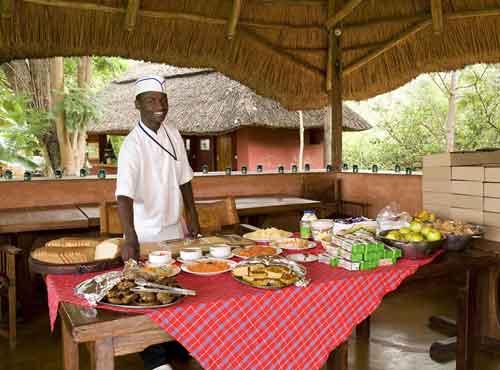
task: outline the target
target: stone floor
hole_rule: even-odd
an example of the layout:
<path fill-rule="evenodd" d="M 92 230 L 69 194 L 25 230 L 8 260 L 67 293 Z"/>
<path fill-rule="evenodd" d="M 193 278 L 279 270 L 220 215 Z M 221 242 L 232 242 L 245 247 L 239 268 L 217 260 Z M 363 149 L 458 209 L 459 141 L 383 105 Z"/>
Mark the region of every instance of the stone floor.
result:
<path fill-rule="evenodd" d="M 456 287 L 448 284 L 411 286 L 386 297 L 372 318 L 371 339 L 369 344 L 356 341 L 354 334 L 349 342 L 349 369 L 354 370 L 448 370 L 455 369 L 455 362 L 440 364 L 433 362 L 428 355 L 429 346 L 434 341 L 444 337 L 427 328 L 427 318 L 433 314 L 454 316 Z M 19 324 L 19 338 L 17 350 L 10 352 L 7 343 L 0 338 L 0 370 L 50 370 L 61 369 L 60 334 L 58 329 L 51 335 L 48 329 L 47 311 L 42 310 L 36 319 L 28 324 Z M 476 370 L 500 370 L 500 354 L 479 353 Z M 143 368 L 141 361 L 136 354 L 117 358 L 116 370 L 139 370 Z M 175 369 L 196 370 L 201 368 L 194 360 L 188 361 L 178 359 L 173 362 Z M 89 369 L 87 353 L 81 352 L 82 369 Z"/>

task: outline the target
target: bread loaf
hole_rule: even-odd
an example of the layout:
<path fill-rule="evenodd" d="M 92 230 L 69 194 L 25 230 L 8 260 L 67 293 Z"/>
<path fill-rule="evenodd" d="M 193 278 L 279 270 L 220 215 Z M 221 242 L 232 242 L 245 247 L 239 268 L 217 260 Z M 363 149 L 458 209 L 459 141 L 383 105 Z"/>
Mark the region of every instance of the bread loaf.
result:
<path fill-rule="evenodd" d="M 54 264 L 68 264 L 87 263 L 93 261 L 94 257 L 95 247 L 42 247 L 34 250 L 31 254 L 34 259 L 44 262 Z"/>
<path fill-rule="evenodd" d="M 123 238 L 114 238 L 112 239 L 108 239 L 101 242 L 95 247 L 95 251 L 94 258 L 95 260 L 114 259 L 120 255 L 120 246 L 123 241 Z"/>
<path fill-rule="evenodd" d="M 86 238 L 70 237 L 64 237 L 59 239 L 51 240 L 44 245 L 47 247 L 95 247 L 102 241 L 100 240 Z"/>

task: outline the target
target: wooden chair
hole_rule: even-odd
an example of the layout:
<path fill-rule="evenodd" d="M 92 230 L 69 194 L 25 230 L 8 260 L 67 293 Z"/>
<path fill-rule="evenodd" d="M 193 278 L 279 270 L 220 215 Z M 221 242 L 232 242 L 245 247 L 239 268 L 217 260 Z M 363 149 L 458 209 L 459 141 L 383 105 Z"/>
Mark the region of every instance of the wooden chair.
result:
<path fill-rule="evenodd" d="M 10 347 L 11 349 L 15 349 L 16 345 L 16 305 L 16 255 L 21 253 L 21 249 L 8 245 L 2 245 L 0 248 L 0 320 L 3 316 L 2 310 L 3 306 L 3 299 L 6 298 L 8 306 L 8 330 L 0 329 L 0 335 L 9 339 Z"/>
<path fill-rule="evenodd" d="M 105 236 L 118 235 L 123 235 L 123 229 L 119 218 L 118 209 L 118 205 L 116 201 L 108 202 L 106 201 L 101 203 L 100 208 L 100 231 L 101 235 Z"/>
<path fill-rule="evenodd" d="M 342 190 L 342 183 L 340 178 L 336 178 L 333 182 L 332 190 L 324 193 L 319 200 L 321 201 L 321 206 L 319 210 L 319 217 L 324 218 L 336 218 L 356 216 L 367 216 L 369 204 L 362 202 L 349 201 L 343 199 Z M 304 197 L 308 197 L 306 193 Z"/>
<path fill-rule="evenodd" d="M 253 230 L 257 229 L 249 225 L 240 225 L 240 220 L 238 215 L 234 198 L 230 197 L 224 199 L 215 201 L 197 202 L 195 205 L 198 215 L 201 234 L 211 234 L 222 231 L 223 229 L 231 232 L 238 233 L 241 227 L 248 230 Z M 122 235 L 123 231 L 118 214 L 118 207 L 117 202 L 102 202 L 100 208 L 100 230 L 102 235 Z M 186 213 L 184 216 L 186 222 L 189 222 L 189 218 Z"/>
<path fill-rule="evenodd" d="M 222 229 L 232 229 L 235 233 L 239 227 L 240 223 L 239 215 L 238 215 L 234 198 L 229 197 L 221 200 L 198 203 L 195 206 L 198 214 L 198 218 L 200 226 L 200 232 L 203 234 L 211 234 L 222 231 Z M 185 219 L 189 222 L 188 218 Z"/>

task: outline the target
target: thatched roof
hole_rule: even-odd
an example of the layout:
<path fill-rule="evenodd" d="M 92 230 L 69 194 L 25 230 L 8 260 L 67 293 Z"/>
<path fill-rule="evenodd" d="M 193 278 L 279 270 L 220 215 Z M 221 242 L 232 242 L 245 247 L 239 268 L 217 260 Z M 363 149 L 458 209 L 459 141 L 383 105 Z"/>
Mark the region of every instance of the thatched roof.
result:
<path fill-rule="evenodd" d="M 342 32 L 339 40 L 342 51 L 343 81 L 342 92 L 344 100 L 363 99 L 394 89 L 421 73 L 460 68 L 467 64 L 500 61 L 500 1 L 493 0 L 337 0 L 337 9 L 329 12 L 327 0 L 142 0 L 12 0 L 1 1 L 0 9 L 5 17 L 0 22 L 0 62 L 16 58 L 79 55 L 112 55 L 182 66 L 213 68 L 255 90 L 258 94 L 276 99 L 289 109 L 321 108 L 327 105 L 326 78 L 328 46 L 328 27 L 336 24 Z M 228 42 L 227 36 L 232 25 L 236 25 L 233 40 Z M 233 4 L 241 4 L 238 18 L 231 16 L 238 13 L 238 8 L 233 9 Z"/>
<path fill-rule="evenodd" d="M 152 74 L 164 76 L 167 80 L 167 88 L 169 103 L 168 121 L 172 123 L 184 134 L 223 134 L 247 126 L 299 129 L 299 117 L 298 112 L 289 111 L 273 100 L 259 96 L 247 87 L 216 72 L 210 70 L 179 68 L 166 65 L 147 63 L 134 63 L 118 80 L 109 84 L 98 94 L 97 99 L 102 111 L 101 119 L 88 127 L 88 133 L 126 134 L 134 127 L 138 118 L 138 112 L 134 105 L 134 83 L 137 78 Z M 344 105 L 343 110 L 343 125 L 345 131 L 360 131 L 372 128 L 362 117 Z M 305 110 L 303 114 L 305 128 L 323 127 L 328 117 L 328 108 L 314 110 Z"/>

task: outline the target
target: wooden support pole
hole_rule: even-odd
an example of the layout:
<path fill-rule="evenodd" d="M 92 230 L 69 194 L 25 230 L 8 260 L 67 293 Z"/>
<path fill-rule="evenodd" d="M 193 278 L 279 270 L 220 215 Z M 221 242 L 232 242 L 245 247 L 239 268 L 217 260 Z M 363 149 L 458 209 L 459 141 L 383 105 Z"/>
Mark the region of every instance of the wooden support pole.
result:
<path fill-rule="evenodd" d="M 139 11 L 140 5 L 141 0 L 128 0 L 128 2 L 125 19 L 125 26 L 126 30 L 130 32 L 134 30 L 137 20 L 137 16 Z"/>
<path fill-rule="evenodd" d="M 0 14 L 2 18 L 8 18 L 12 16 L 13 4 L 13 0 L 0 0 Z"/>
<path fill-rule="evenodd" d="M 330 97 L 330 112 L 328 121 L 325 122 L 324 133 L 325 140 L 324 159 L 325 165 L 331 164 L 334 171 L 340 171 L 342 159 L 342 123 L 343 119 L 342 114 L 342 72 L 340 39 L 342 32 L 340 28 L 336 27 L 335 29 L 329 30 L 329 34 L 328 43 L 329 41 L 327 72 L 327 78 L 326 87 Z M 328 5 L 328 11 L 329 15 L 334 14 L 338 3 L 334 0 L 329 0 Z"/>
<path fill-rule="evenodd" d="M 236 29 L 240 14 L 241 10 L 241 0 L 233 0 L 233 4 L 232 11 L 228 24 L 227 37 L 230 41 L 234 36 L 236 32 Z"/>
<path fill-rule="evenodd" d="M 443 19 L 443 13 L 442 0 L 431 0 L 431 13 L 433 25 L 433 29 L 435 34 L 441 34 L 443 31 L 444 24 Z"/>
<path fill-rule="evenodd" d="M 343 72 L 343 77 L 357 70 L 365 65 L 382 54 L 403 42 L 415 34 L 424 29 L 432 23 L 431 19 L 428 19 L 415 25 L 409 29 L 398 35 L 394 38 L 389 41 L 380 48 L 369 53 L 346 67 Z"/>
<path fill-rule="evenodd" d="M 342 62 L 341 64 L 342 56 L 342 51 L 340 47 L 340 40 L 341 32 L 335 32 L 335 38 L 333 46 L 333 72 L 331 80 L 332 80 L 332 89 L 330 92 L 330 105 L 332 122 L 331 123 L 332 136 L 331 141 L 331 163 L 333 171 L 337 172 L 341 172 L 342 156 L 342 124 L 343 120 L 342 97 Z"/>
<path fill-rule="evenodd" d="M 360 5 L 363 1 L 364 0 L 350 0 L 345 4 L 343 8 L 336 12 L 332 15 L 329 14 L 329 17 L 324 26 L 328 29 L 330 29 L 334 27 L 341 21 L 346 17 L 353 12 L 356 7 Z"/>
<path fill-rule="evenodd" d="M 334 29 L 328 29 L 328 49 L 326 73 L 326 90 L 327 92 L 331 90 L 332 86 L 333 62 L 333 53 L 334 33 Z M 328 18 L 332 17 L 335 13 L 335 0 L 328 0 Z"/>

